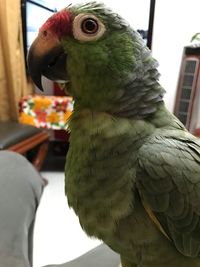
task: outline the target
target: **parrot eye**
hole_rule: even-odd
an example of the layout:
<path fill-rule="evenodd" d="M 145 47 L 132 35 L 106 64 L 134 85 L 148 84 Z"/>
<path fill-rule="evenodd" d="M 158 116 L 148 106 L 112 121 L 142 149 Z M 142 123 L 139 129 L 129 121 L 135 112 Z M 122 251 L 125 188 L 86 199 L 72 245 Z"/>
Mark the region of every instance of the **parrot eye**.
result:
<path fill-rule="evenodd" d="M 97 32 L 98 30 L 98 22 L 92 18 L 89 18 L 85 19 L 82 23 L 81 28 L 82 26 L 82 31 L 87 34 L 93 34 Z"/>
<path fill-rule="evenodd" d="M 104 25 L 96 16 L 87 14 L 80 14 L 76 16 L 73 22 L 73 32 L 74 38 L 80 41 L 92 41 L 97 40 L 103 35 L 106 30 Z"/>

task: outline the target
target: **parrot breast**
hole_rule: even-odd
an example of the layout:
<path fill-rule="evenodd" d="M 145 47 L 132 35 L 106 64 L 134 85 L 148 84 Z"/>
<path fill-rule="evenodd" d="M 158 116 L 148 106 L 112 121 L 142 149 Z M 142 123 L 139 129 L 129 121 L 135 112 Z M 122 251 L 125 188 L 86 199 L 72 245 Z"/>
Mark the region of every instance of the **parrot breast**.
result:
<path fill-rule="evenodd" d="M 149 133 L 149 129 L 144 121 L 135 121 L 137 127 L 133 127 L 130 121 L 126 119 L 117 119 L 106 113 L 96 113 L 86 110 L 81 112 L 73 114 L 70 124 L 71 133 L 70 142 L 70 146 L 67 157 L 66 170 L 66 182 L 65 186 L 69 204 L 75 211 L 79 217 L 81 225 L 88 234 L 102 239 L 104 237 L 114 232 L 117 226 L 116 222 L 129 215 L 132 211 L 134 204 L 135 170 L 137 156 L 136 152 L 142 144 L 143 140 Z M 140 141 L 137 140 L 140 135 Z"/>

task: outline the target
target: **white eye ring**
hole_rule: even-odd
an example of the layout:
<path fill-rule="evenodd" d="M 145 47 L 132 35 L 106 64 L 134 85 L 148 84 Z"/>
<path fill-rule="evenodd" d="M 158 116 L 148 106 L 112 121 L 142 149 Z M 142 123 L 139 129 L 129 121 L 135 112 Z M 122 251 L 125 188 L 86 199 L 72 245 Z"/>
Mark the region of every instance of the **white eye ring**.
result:
<path fill-rule="evenodd" d="M 106 29 L 104 25 L 96 16 L 89 14 L 83 14 L 83 13 L 76 16 L 73 22 L 73 32 L 74 38 L 80 41 L 93 41 L 97 40 L 105 33 Z"/>

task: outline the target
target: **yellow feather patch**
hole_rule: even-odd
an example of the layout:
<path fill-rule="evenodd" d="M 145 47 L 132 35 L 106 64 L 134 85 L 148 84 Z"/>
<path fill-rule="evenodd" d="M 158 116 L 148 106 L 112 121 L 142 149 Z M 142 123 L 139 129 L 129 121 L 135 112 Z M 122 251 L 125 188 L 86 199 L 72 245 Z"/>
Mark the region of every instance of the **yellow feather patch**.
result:
<path fill-rule="evenodd" d="M 159 230 L 167 239 L 171 241 L 170 237 L 167 234 L 158 220 L 151 209 L 150 208 L 148 204 L 142 199 L 142 201 L 141 199 L 144 208 L 150 218 Z"/>

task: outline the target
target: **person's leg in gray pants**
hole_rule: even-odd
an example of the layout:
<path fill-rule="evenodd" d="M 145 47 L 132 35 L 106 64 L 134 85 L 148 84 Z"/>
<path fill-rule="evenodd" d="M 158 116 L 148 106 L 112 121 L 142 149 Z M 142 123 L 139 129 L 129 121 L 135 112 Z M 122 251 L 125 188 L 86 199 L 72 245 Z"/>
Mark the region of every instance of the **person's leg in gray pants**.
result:
<path fill-rule="evenodd" d="M 0 151 L 0 266 L 5 267 L 28 267 L 32 266 L 32 238 L 35 215 L 37 207 L 39 203 L 43 188 L 43 182 L 40 175 L 26 158 L 16 153 L 7 151 Z"/>
<path fill-rule="evenodd" d="M 118 254 L 117 254 L 104 244 L 101 245 L 91 250 L 85 254 L 69 262 L 61 264 L 49 265 L 45 267 L 119 267 L 120 262 L 120 258 Z"/>

